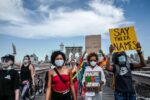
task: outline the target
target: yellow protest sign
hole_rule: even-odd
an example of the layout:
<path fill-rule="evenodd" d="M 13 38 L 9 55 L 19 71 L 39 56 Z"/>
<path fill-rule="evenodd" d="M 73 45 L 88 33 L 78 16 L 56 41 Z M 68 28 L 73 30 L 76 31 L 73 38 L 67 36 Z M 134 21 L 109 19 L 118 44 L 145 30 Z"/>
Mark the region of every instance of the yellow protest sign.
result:
<path fill-rule="evenodd" d="M 109 29 L 110 35 L 111 44 L 113 45 L 115 49 L 114 52 L 119 52 L 129 50 L 137 50 L 136 45 L 138 41 L 137 40 L 136 34 L 133 26 L 129 27 L 119 28 Z"/>

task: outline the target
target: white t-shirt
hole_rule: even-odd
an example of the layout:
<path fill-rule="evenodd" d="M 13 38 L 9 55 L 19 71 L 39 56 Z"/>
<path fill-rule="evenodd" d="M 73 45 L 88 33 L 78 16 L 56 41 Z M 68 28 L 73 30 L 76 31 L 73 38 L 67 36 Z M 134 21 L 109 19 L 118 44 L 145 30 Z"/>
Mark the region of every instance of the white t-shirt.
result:
<path fill-rule="evenodd" d="M 89 71 L 89 72 L 93 71 L 93 72 L 97 71 L 101 72 L 101 81 L 103 81 L 105 85 L 106 81 L 105 76 L 103 69 L 99 66 L 97 65 L 93 68 L 92 68 L 89 66 L 86 67 L 83 78 L 82 83 L 86 82 L 85 81 L 85 73 Z M 95 96 L 95 92 L 87 92 L 86 91 L 85 96 Z M 101 90 L 100 92 L 102 92 Z"/>

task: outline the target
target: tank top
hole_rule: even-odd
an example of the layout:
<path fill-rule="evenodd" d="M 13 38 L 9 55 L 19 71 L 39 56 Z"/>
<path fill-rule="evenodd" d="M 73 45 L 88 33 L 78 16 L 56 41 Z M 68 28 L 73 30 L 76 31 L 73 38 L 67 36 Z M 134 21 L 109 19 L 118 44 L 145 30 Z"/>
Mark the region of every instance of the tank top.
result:
<path fill-rule="evenodd" d="M 32 80 L 31 73 L 30 69 L 29 68 L 30 64 L 27 66 L 22 65 L 21 70 L 21 74 L 20 72 L 21 77 L 21 81 L 25 81 L 26 80 L 31 81 Z"/>
<path fill-rule="evenodd" d="M 64 80 L 66 84 L 63 83 L 59 77 L 60 76 L 56 76 L 52 77 L 52 82 L 53 90 L 57 92 L 58 91 L 65 91 L 69 89 L 69 87 L 70 77 L 67 75 L 61 75 Z"/>

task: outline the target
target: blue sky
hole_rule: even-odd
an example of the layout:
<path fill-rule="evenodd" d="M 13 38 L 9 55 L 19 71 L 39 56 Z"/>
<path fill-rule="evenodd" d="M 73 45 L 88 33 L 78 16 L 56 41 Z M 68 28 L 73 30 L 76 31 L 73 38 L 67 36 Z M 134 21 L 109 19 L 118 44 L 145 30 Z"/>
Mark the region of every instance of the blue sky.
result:
<path fill-rule="evenodd" d="M 102 34 L 102 48 L 105 53 L 108 53 L 108 48 L 110 43 L 108 31 L 109 28 L 117 27 L 121 27 L 133 25 L 134 24 L 138 39 L 141 43 L 144 53 L 145 57 L 150 56 L 150 47 L 149 43 L 150 37 L 149 32 L 150 34 L 150 12 L 149 14 L 150 9 L 149 4 L 150 6 L 150 0 L 1 0 L 0 3 L 0 57 L 4 55 L 12 52 L 11 43 L 15 43 L 17 50 L 17 60 L 21 61 L 25 54 L 30 54 L 34 53 L 38 55 L 40 60 L 44 58 L 46 54 L 50 54 L 52 50 L 58 50 L 61 42 L 63 42 L 65 46 L 84 46 L 84 36 L 94 34 Z"/>

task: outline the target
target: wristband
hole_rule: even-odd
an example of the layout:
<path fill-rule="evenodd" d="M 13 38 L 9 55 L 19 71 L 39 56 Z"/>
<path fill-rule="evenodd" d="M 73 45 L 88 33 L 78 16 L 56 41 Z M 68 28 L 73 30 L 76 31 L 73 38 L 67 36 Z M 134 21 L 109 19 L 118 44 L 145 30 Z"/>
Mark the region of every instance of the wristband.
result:
<path fill-rule="evenodd" d="M 142 51 L 139 51 L 138 54 L 141 55 L 142 53 Z"/>

